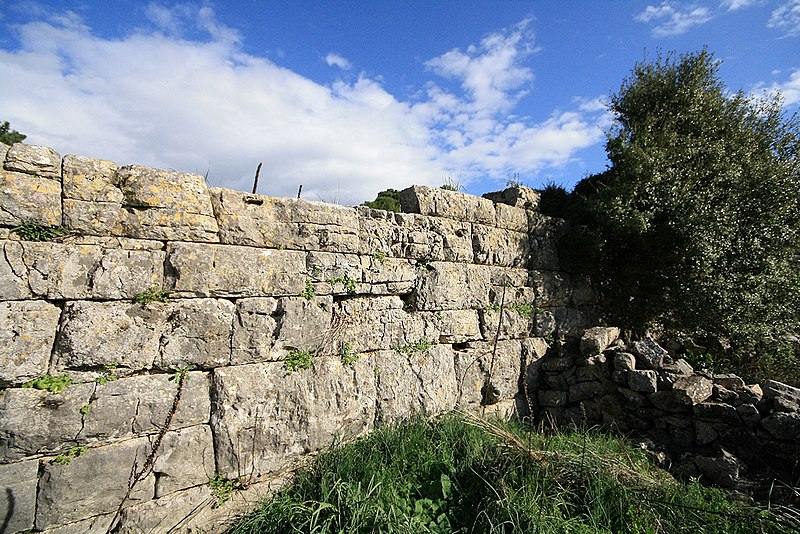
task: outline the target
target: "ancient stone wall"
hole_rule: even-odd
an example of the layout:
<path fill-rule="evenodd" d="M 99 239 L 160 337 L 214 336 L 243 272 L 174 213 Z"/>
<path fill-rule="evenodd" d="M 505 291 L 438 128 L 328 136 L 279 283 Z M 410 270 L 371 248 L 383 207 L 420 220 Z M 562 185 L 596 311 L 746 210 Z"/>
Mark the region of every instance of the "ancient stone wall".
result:
<path fill-rule="evenodd" d="M 488 199 L 418 186 L 402 192 L 403 214 L 208 188 L 201 176 L 75 156 L 62 157 L 50 148 L 18 144 L 0 148 L 0 388 L 0 531 L 105 532 L 219 531 L 225 520 L 264 497 L 297 458 L 418 412 L 427 415 L 488 404 L 498 414 L 530 405 L 523 379 L 558 337 L 579 336 L 596 321 L 589 282 L 559 270 L 554 238 L 564 223 L 538 214 L 533 190 L 515 189 Z"/>

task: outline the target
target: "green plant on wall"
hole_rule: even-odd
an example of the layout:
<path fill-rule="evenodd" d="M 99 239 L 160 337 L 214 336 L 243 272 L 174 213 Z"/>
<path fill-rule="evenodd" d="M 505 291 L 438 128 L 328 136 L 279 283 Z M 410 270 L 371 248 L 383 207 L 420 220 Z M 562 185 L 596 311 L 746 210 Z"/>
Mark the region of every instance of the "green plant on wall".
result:
<path fill-rule="evenodd" d="M 305 282 L 305 288 L 300 292 L 299 296 L 305 298 L 303 299 L 309 300 L 313 299 L 316 295 L 312 280 L 308 279 Z"/>
<path fill-rule="evenodd" d="M 86 447 L 81 446 L 77 446 L 71 448 L 65 453 L 58 455 L 50 462 L 54 464 L 64 465 L 68 465 L 75 459 L 79 457 L 88 450 Z"/>
<path fill-rule="evenodd" d="M 151 303 L 156 302 L 165 303 L 169 302 L 169 291 L 167 290 L 156 287 L 152 287 L 134 296 L 134 302 L 145 306 Z"/>
<path fill-rule="evenodd" d="M 430 349 L 432 345 L 428 340 L 423 339 L 418 341 L 401 346 L 396 348 L 397 351 L 408 356 L 412 355 L 417 352 L 422 352 L 426 351 Z"/>
<path fill-rule="evenodd" d="M 352 346 L 348 341 L 342 341 L 340 345 L 340 349 L 339 353 L 342 361 L 345 365 L 351 365 L 355 363 L 358 359 L 359 355 L 353 351 Z"/>
<path fill-rule="evenodd" d="M 238 488 L 240 484 L 240 480 L 236 479 L 229 479 L 220 473 L 216 473 L 214 477 L 209 480 L 208 485 L 212 494 L 216 500 L 216 506 L 219 507 L 229 501 L 233 494 L 234 490 Z"/>
<path fill-rule="evenodd" d="M 292 350 L 287 356 L 284 362 L 285 369 L 291 374 L 300 370 L 309 369 L 313 367 L 314 354 L 309 351 Z"/>
<path fill-rule="evenodd" d="M 331 279 L 327 281 L 333 286 L 337 284 L 341 284 L 344 290 L 349 294 L 356 294 L 356 281 L 350 278 L 348 274 L 344 274 L 343 276 L 338 276 Z"/>
<path fill-rule="evenodd" d="M 53 241 L 63 237 L 69 233 L 65 229 L 57 226 L 45 226 L 33 223 L 24 223 L 24 224 L 14 227 L 9 231 L 13 234 L 17 234 L 21 240 L 28 241 Z"/>
<path fill-rule="evenodd" d="M 54 376 L 47 374 L 40 377 L 22 384 L 21 388 L 29 388 L 48 391 L 52 393 L 59 393 L 74 382 L 67 373 L 59 376 Z"/>

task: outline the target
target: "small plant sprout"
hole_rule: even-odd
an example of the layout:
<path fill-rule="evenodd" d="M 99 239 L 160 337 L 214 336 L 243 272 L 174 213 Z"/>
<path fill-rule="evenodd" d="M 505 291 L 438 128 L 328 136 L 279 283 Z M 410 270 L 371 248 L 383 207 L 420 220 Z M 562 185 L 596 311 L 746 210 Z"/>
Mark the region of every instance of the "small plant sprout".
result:
<path fill-rule="evenodd" d="M 118 367 L 114 364 L 108 364 L 103 366 L 103 374 L 95 379 L 95 383 L 102 385 L 107 383 L 113 381 L 117 380 L 117 377 L 110 372 Z"/>
<path fill-rule="evenodd" d="M 216 506 L 220 507 L 230 500 L 234 490 L 240 486 L 240 481 L 237 479 L 227 479 L 220 473 L 216 473 L 214 477 L 209 480 L 208 485 L 212 494 L 217 499 Z"/>
<path fill-rule="evenodd" d="M 313 299 L 316 295 L 312 280 L 308 279 L 305 282 L 305 288 L 300 292 L 299 296 L 303 297 L 304 299 L 309 300 Z"/>
<path fill-rule="evenodd" d="M 440 187 L 440 189 L 444 190 L 457 192 L 462 190 L 465 188 L 461 183 L 460 178 L 453 177 L 452 175 L 449 175 L 444 178 L 443 183 Z"/>
<path fill-rule="evenodd" d="M 379 251 L 377 251 L 373 253 L 373 257 L 378 263 L 383 264 L 385 263 L 387 256 L 385 252 Z"/>
<path fill-rule="evenodd" d="M 69 233 L 64 229 L 57 226 L 44 226 L 29 222 L 15 227 L 11 229 L 11 233 L 17 234 L 21 240 L 28 241 L 53 241 L 63 237 Z"/>
<path fill-rule="evenodd" d="M 494 303 L 487 306 L 486 305 L 485 311 L 487 314 L 491 314 L 500 311 L 501 307 L 499 304 Z"/>
<path fill-rule="evenodd" d="M 82 415 L 85 415 L 89 413 L 91 408 L 90 409 L 90 404 L 86 404 L 82 406 L 79 411 Z"/>
<path fill-rule="evenodd" d="M 188 365 L 184 367 L 177 368 L 172 378 L 178 384 L 181 380 L 186 381 L 190 380 L 189 379 L 189 374 L 188 374 L 191 370 L 193 366 Z"/>
<path fill-rule="evenodd" d="M 302 369 L 310 369 L 313 365 L 314 353 L 307 351 L 292 350 L 284 361 L 284 365 L 287 371 L 291 374 Z"/>
<path fill-rule="evenodd" d="M 50 462 L 54 464 L 64 465 L 68 465 L 75 459 L 79 457 L 88 450 L 86 447 L 81 446 L 77 446 L 71 448 L 65 453 L 58 455 Z"/>
<path fill-rule="evenodd" d="M 156 302 L 165 303 L 169 302 L 169 291 L 167 290 L 156 287 L 152 287 L 134 296 L 134 302 L 145 306 L 151 303 Z"/>
<path fill-rule="evenodd" d="M 423 339 L 413 343 L 409 343 L 403 346 L 395 348 L 397 351 L 408 356 L 415 354 L 417 352 L 424 352 L 431 348 L 431 343 L 427 340 Z"/>
<path fill-rule="evenodd" d="M 345 275 L 332 278 L 328 282 L 333 286 L 337 284 L 341 284 L 346 292 L 351 295 L 356 293 L 356 281 L 350 278 L 347 274 L 343 274 Z"/>
<path fill-rule="evenodd" d="M 358 354 L 353 352 L 352 347 L 350 343 L 346 341 L 342 341 L 340 345 L 340 354 L 342 361 L 345 365 L 352 365 L 358 360 L 359 356 Z"/>
<path fill-rule="evenodd" d="M 22 384 L 21 388 L 31 388 L 41 390 L 45 390 L 55 394 L 62 392 L 67 387 L 73 383 L 72 379 L 66 374 L 58 376 L 54 376 L 47 374 L 46 375 Z"/>

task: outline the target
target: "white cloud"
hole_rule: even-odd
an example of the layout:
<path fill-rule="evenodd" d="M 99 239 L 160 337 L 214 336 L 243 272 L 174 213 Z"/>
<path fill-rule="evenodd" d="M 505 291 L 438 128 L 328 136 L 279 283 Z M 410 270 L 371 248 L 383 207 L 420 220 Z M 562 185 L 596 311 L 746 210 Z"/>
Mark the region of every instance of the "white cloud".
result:
<path fill-rule="evenodd" d="M 654 37 L 667 37 L 679 35 L 685 33 L 695 26 L 704 24 L 712 19 L 711 11 L 707 8 L 694 6 L 682 7 L 668 1 L 664 1 L 658 6 L 648 5 L 645 10 L 634 17 L 636 21 L 646 23 L 655 22 L 656 24 L 651 31 Z"/>
<path fill-rule="evenodd" d="M 729 11 L 735 11 L 753 6 L 759 4 L 761 0 L 722 0 L 720 3 L 722 7 L 726 8 Z"/>
<path fill-rule="evenodd" d="M 789 0 L 773 11 L 768 22 L 768 27 L 781 30 L 786 32 L 786 36 L 795 36 L 800 35 L 800 0 Z"/>
<path fill-rule="evenodd" d="M 751 92 L 757 96 L 760 94 L 773 95 L 779 92 L 783 99 L 784 106 L 792 106 L 800 103 L 800 68 L 794 70 L 790 75 L 788 80 L 781 83 L 776 82 L 771 85 L 759 82 Z"/>
<path fill-rule="evenodd" d="M 373 198 L 379 190 L 419 183 L 439 185 L 444 174 L 462 175 L 464 183 L 490 176 L 502 181 L 512 171 L 532 172 L 573 162 L 576 151 L 602 141 L 603 111 L 579 101 L 574 111 L 555 112 L 549 119 L 537 122 L 507 114 L 527 91 L 534 72 L 526 64 L 534 44 L 526 23 L 485 37 L 479 44 L 447 53 L 428 62 L 431 69 L 455 81 L 460 91 L 447 91 L 432 81 L 417 98 L 406 102 L 387 92 L 377 79 L 365 77 L 324 86 L 261 57 L 243 53 L 239 33 L 219 23 L 210 8 L 166 10 L 155 5 L 147 9 L 154 26 L 114 39 L 99 37 L 71 14 L 58 21 L 28 23 L 18 27 L 20 46 L 13 51 L 0 50 L 0 77 L 3 81 L 0 115 L 29 136 L 29 142 L 51 146 L 64 154 L 71 153 L 206 174 L 211 184 L 249 191 L 256 165 L 263 160 L 259 192 L 276 196 L 294 196 L 302 183 L 305 199 L 336 198 L 350 204 Z M 186 33 L 199 30 L 206 32 L 206 39 L 188 39 Z"/>
<path fill-rule="evenodd" d="M 352 68 L 351 63 L 347 59 L 340 55 L 335 53 L 329 53 L 325 59 L 326 63 L 330 66 L 336 66 L 344 70 L 348 70 Z"/>

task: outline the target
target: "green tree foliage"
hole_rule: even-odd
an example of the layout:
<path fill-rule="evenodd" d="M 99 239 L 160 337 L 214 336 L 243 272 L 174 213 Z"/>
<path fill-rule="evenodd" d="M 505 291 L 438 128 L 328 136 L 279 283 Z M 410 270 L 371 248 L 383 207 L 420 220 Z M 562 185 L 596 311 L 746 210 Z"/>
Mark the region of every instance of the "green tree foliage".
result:
<path fill-rule="evenodd" d="M 614 319 L 636 330 L 657 325 L 671 332 L 700 339 L 725 339 L 738 348 L 750 347 L 800 324 L 800 268 L 798 258 L 800 227 L 800 132 L 796 116 L 785 118 L 779 98 L 755 99 L 743 93 L 731 94 L 717 77 L 719 64 L 707 50 L 678 57 L 671 55 L 638 64 L 609 103 L 617 123 L 608 136 L 607 150 L 612 166 L 607 172 L 585 179 L 576 186 L 569 208 L 580 227 L 570 238 L 590 255 L 575 259 L 583 265 L 592 265 Z"/>
<path fill-rule="evenodd" d="M 376 199 L 372 201 L 365 201 L 362 205 L 375 209 L 397 212 L 401 211 L 399 199 L 399 191 L 395 189 L 388 189 L 378 193 Z"/>
<path fill-rule="evenodd" d="M 0 125 L 0 142 L 9 145 L 23 141 L 27 136 L 15 130 L 10 129 L 10 123 L 7 121 L 3 121 Z"/>

